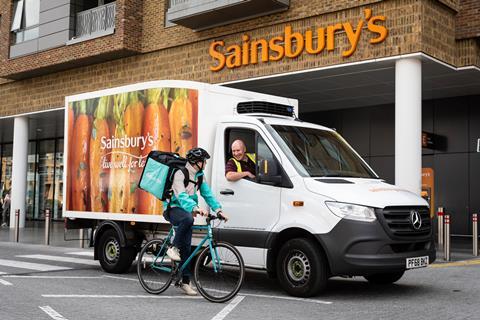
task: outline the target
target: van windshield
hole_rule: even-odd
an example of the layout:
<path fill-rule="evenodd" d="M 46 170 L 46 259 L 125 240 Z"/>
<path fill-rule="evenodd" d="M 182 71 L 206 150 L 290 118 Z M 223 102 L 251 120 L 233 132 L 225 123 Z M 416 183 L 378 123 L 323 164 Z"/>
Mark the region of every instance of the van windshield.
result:
<path fill-rule="evenodd" d="M 317 177 L 343 177 L 366 178 L 378 178 L 376 175 L 351 148 L 343 139 L 340 135 L 335 132 L 303 127 L 280 125 L 271 125 L 269 129 L 278 143 L 302 176 Z"/>

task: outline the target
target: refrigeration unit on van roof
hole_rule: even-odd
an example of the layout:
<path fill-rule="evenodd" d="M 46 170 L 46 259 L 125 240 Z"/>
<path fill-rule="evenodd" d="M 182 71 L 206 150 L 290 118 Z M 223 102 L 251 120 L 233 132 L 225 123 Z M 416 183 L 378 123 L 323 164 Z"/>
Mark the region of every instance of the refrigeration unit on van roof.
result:
<path fill-rule="evenodd" d="M 294 111 L 294 107 L 287 105 L 274 103 L 266 101 L 249 101 L 243 102 L 238 103 L 237 108 L 237 114 L 263 114 L 276 115 L 290 117 L 295 117 Z"/>

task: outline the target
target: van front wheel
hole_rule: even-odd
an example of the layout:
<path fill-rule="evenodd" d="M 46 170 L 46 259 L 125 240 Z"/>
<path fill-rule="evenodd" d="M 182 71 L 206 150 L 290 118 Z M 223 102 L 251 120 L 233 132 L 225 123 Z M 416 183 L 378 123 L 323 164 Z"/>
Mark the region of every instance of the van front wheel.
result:
<path fill-rule="evenodd" d="M 325 289 L 327 280 L 327 271 L 326 260 L 317 246 L 312 242 L 303 238 L 299 238 L 290 240 L 282 246 L 279 252 L 277 263 L 277 275 L 280 283 L 284 290 L 291 295 L 299 297 L 310 297 L 320 292 Z"/>

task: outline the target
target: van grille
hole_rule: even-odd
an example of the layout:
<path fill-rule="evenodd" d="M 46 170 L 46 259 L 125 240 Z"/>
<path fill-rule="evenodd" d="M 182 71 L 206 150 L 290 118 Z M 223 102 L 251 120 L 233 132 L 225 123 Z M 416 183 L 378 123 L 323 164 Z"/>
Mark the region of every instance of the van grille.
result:
<path fill-rule="evenodd" d="M 401 238 L 417 238 L 429 236 L 431 234 L 432 228 L 429 210 L 427 207 L 385 207 L 387 208 L 377 210 L 377 215 L 384 227 L 390 235 Z M 421 219 L 421 226 L 414 227 L 411 217 L 412 211 L 418 212 Z"/>
<path fill-rule="evenodd" d="M 238 103 L 237 108 L 237 114 L 260 113 L 264 113 L 292 117 L 294 116 L 294 109 L 292 106 L 279 104 L 263 101 L 250 101 Z"/>

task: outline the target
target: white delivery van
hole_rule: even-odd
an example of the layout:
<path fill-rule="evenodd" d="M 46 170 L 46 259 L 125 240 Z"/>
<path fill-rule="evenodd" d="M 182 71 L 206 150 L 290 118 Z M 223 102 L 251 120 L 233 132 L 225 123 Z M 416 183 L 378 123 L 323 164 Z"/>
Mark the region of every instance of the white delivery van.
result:
<path fill-rule="evenodd" d="M 248 267 L 266 270 L 271 277 L 276 277 L 287 292 L 296 296 L 311 296 L 324 289 L 328 278 L 334 276 L 363 276 L 370 282 L 388 284 L 399 280 L 406 270 L 426 266 L 435 260 L 435 248 L 427 203 L 420 196 L 384 182 L 336 131 L 328 128 L 299 120 L 297 100 L 189 81 L 154 81 L 66 97 L 65 146 L 66 162 L 64 194 L 66 229 L 93 228 L 91 244 L 95 247 L 95 257 L 107 272 L 119 273 L 128 270 L 143 242 L 167 230 L 169 226 L 162 216 L 163 208 L 159 200 L 136 187 L 148 153 L 152 150 L 177 152 L 183 155 L 193 146 L 204 147 L 212 156 L 206 168 L 206 179 L 231 220 L 215 228 L 215 238 L 234 244 L 241 252 Z M 256 154 L 256 178 L 229 182 L 225 177 L 225 164 L 231 158 L 230 145 L 236 138 L 245 141 L 247 152 Z"/>

